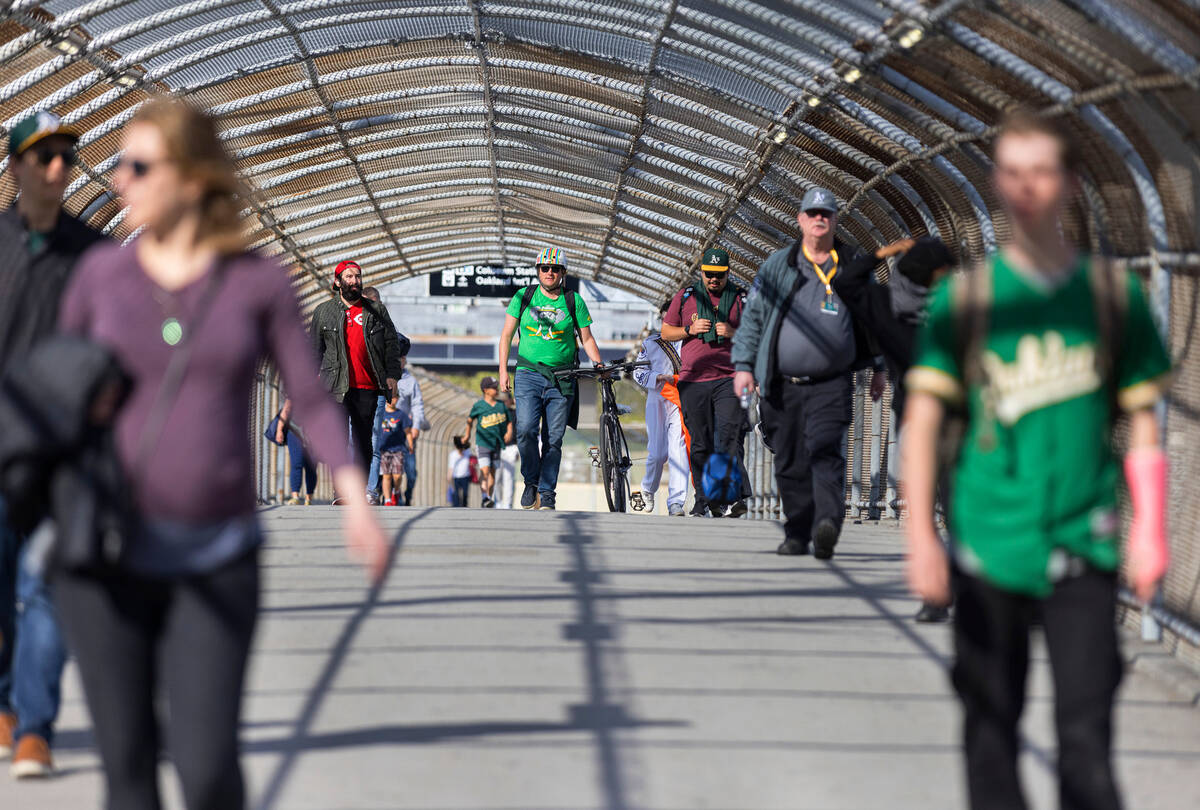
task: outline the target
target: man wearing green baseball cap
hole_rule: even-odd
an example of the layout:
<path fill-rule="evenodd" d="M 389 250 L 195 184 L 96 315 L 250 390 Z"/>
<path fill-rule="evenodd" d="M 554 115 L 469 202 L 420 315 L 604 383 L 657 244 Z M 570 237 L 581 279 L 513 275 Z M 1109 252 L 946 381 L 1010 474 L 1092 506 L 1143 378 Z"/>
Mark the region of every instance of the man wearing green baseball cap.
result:
<path fill-rule="evenodd" d="M 682 364 L 677 385 L 681 402 L 684 423 L 691 437 L 690 456 L 693 483 L 696 489 L 692 515 L 702 517 L 710 513 L 716 518 L 725 515 L 725 506 L 709 503 L 700 490 L 706 464 L 713 453 L 726 451 L 745 427 L 745 417 L 733 388 L 734 367 L 731 356 L 734 335 L 739 327 L 745 302 L 745 290 L 730 281 L 728 252 L 724 248 L 710 247 L 704 251 L 701 263 L 701 281 L 676 293 L 663 316 L 661 335 L 666 341 L 683 341 L 680 353 Z M 743 469 L 741 498 L 730 506 L 729 517 L 739 517 L 747 511 L 745 499 L 751 495 L 747 477 Z M 739 464 L 741 460 L 741 443 L 737 441 Z"/>
<path fill-rule="evenodd" d="M 40 112 L 19 122 L 9 133 L 7 169 L 21 192 L 15 205 L 0 214 L 0 379 L 26 356 L 36 342 L 55 331 L 60 299 L 80 255 L 103 236 L 62 211 L 62 200 L 75 160 L 76 136 L 52 113 Z M 59 709 L 59 683 L 66 656 L 49 589 L 24 537 L 10 524 L 5 500 L 0 496 L 0 756 L 13 754 L 12 772 L 19 778 L 48 776 L 53 771 L 50 750 L 53 724 Z M 16 612 L 17 593 L 24 608 Z"/>

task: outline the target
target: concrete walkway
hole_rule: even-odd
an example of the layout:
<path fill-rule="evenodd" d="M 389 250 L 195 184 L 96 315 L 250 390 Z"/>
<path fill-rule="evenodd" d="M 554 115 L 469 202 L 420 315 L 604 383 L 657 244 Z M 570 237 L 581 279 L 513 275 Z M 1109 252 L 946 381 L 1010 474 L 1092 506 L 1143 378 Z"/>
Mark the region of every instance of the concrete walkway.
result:
<path fill-rule="evenodd" d="M 849 527 L 833 563 L 773 555 L 781 533 L 773 524 L 604 514 L 382 509 L 398 548 L 394 569 L 380 590 L 370 590 L 341 549 L 336 508 L 268 509 L 263 612 L 246 700 L 244 761 L 256 808 L 275 810 L 576 810 L 678 810 L 706 808 L 729 810 L 958 810 L 963 807 L 955 705 L 946 684 L 948 628 L 916 626 L 901 577 L 901 534 L 893 528 Z M 1118 764 L 1131 809 L 1191 810 L 1200 807 L 1200 711 L 1154 679 L 1133 672 L 1124 683 L 1119 721 Z M 76 675 L 70 671 L 57 756 L 63 775 L 46 784 L 17 784 L 0 775 L 0 808 L 81 808 L 99 807 L 100 782 Z M 1054 808 L 1054 746 L 1045 655 L 1038 652 L 1031 687 L 1024 766 L 1034 808 Z M 163 766 L 170 807 L 179 807 L 173 778 Z"/>

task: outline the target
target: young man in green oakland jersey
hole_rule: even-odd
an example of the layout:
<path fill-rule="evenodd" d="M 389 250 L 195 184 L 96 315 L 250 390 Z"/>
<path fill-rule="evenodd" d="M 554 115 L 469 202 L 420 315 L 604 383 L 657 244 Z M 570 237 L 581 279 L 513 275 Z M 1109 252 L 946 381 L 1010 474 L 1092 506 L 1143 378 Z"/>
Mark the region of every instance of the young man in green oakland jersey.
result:
<path fill-rule="evenodd" d="M 495 508 L 493 493 L 496 481 L 496 470 L 500 463 L 500 456 L 506 444 L 513 439 L 514 426 L 510 421 L 507 406 L 498 400 L 499 383 L 496 379 L 489 376 L 481 381 L 480 386 L 483 397 L 475 403 L 468 415 L 467 426 L 463 439 L 465 443 L 470 444 L 472 431 L 477 420 L 479 425 L 476 433 L 477 455 L 480 471 L 480 483 L 482 491 L 482 507 Z"/>
<path fill-rule="evenodd" d="M 510 302 L 499 344 L 499 385 L 501 390 L 513 391 L 516 399 L 517 442 L 521 458 L 521 472 L 525 486 L 521 499 L 521 508 L 554 509 L 562 442 L 567 426 L 575 427 L 578 411 L 576 381 L 556 379 L 553 371 L 577 367 L 576 332 L 588 357 L 596 366 L 602 363 L 601 355 L 590 329 L 592 321 L 582 296 L 565 288 L 566 255 L 560 248 L 549 247 L 542 250 L 535 261 L 539 283 L 516 294 Z M 519 326 L 520 334 L 515 380 L 510 379 L 508 368 L 511 341 Z"/>
<path fill-rule="evenodd" d="M 1060 806 L 1065 810 L 1117 810 L 1121 805 L 1110 762 L 1113 699 L 1121 676 L 1115 621 L 1119 543 L 1116 492 L 1118 465 L 1109 440 L 1115 406 L 1131 414 L 1131 439 L 1125 468 L 1134 506 L 1134 522 L 1126 551 L 1136 593 L 1149 600 L 1167 567 L 1163 512 L 1167 476 L 1153 407 L 1166 388 L 1170 365 L 1137 279 L 1121 274 L 1106 288 L 1119 290 L 1123 313 L 1110 320 L 1097 304 L 1103 275 L 1061 238 L 1060 215 L 1077 186 L 1072 141 L 1047 120 L 1020 113 L 1003 124 L 995 141 L 994 184 L 1009 217 L 1012 236 L 973 282 L 953 277 L 934 291 L 908 382 L 903 470 L 910 514 L 908 580 L 919 596 L 932 603 L 948 603 L 954 585 L 956 659 L 952 678 L 964 708 L 964 741 L 968 793 L 973 810 L 1026 808 L 1018 777 L 1018 725 L 1024 702 L 1030 626 L 1042 621 L 1054 679 L 1059 756 Z M 946 404 L 966 406 L 967 425 L 958 460 L 950 471 L 948 526 L 952 539 L 954 577 L 934 525 L 936 446 Z M 974 299 L 985 328 L 963 348 L 959 285 L 984 285 L 988 296 Z M 1120 340 L 1112 340 L 1101 324 L 1119 321 Z"/>

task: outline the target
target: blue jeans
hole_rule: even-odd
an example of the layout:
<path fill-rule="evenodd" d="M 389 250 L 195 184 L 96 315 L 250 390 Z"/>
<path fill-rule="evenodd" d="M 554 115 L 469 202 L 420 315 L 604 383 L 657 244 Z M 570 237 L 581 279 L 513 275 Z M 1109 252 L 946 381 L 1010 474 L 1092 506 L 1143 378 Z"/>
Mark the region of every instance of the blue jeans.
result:
<path fill-rule="evenodd" d="M 405 480 L 404 505 L 412 506 L 412 498 L 417 478 L 416 445 L 414 441 L 414 452 L 407 453 L 404 460 Z"/>
<path fill-rule="evenodd" d="M 32 733 L 52 741 L 53 725 L 59 711 L 61 678 L 66 660 L 66 651 L 48 586 L 24 538 L 8 525 L 6 502 L 0 497 L 0 636 L 0 711 L 13 711 L 17 716 L 16 739 Z"/>
<path fill-rule="evenodd" d="M 561 459 L 561 448 L 571 404 L 558 388 L 537 372 L 520 368 L 516 371 L 514 389 L 516 404 L 516 437 L 521 459 L 521 473 L 526 486 L 536 486 L 541 494 L 555 494 Z M 538 446 L 539 434 L 542 439 L 541 453 Z"/>
<path fill-rule="evenodd" d="M 299 493 L 303 482 L 308 495 L 312 496 L 317 484 L 317 475 L 316 464 L 308 453 L 296 431 L 290 429 L 287 433 L 287 446 L 290 458 L 290 492 Z"/>
<path fill-rule="evenodd" d="M 453 486 L 454 496 L 453 507 L 467 507 L 471 481 L 471 477 L 453 478 Z"/>
<path fill-rule="evenodd" d="M 380 491 L 380 460 L 381 422 L 385 409 L 386 397 L 379 395 L 373 423 L 372 448 L 372 460 L 369 468 L 367 489 L 378 495 Z"/>

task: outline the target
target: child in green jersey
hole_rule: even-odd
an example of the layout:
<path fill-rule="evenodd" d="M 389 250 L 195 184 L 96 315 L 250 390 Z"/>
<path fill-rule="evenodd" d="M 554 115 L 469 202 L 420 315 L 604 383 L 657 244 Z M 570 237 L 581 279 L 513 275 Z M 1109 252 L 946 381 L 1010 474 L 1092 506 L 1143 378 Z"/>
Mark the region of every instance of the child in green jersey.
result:
<path fill-rule="evenodd" d="M 489 375 L 480 382 L 483 397 L 475 403 L 468 415 L 464 439 L 469 445 L 473 429 L 476 437 L 478 465 L 480 470 L 479 481 L 482 491 L 482 507 L 495 508 L 493 493 L 496 481 L 495 471 L 500 462 L 500 455 L 507 443 L 512 440 L 515 426 L 510 420 L 508 407 L 498 400 L 498 381 Z"/>
<path fill-rule="evenodd" d="M 1042 621 L 1055 684 L 1061 807 L 1065 810 L 1117 810 L 1121 805 L 1110 762 L 1113 699 L 1121 676 L 1115 621 L 1119 545 L 1116 488 L 1120 468 L 1109 439 L 1116 406 L 1130 414 L 1130 451 L 1124 463 L 1136 512 L 1126 553 L 1137 596 L 1149 600 L 1167 567 L 1163 511 L 1166 475 L 1154 406 L 1165 390 L 1170 363 L 1137 280 L 1077 252 L 1061 238 L 1060 215 L 1077 186 L 1071 140 L 1047 120 L 1020 113 L 1003 124 L 995 142 L 995 187 L 1008 215 L 1012 236 L 971 282 L 955 277 L 934 290 L 909 375 L 903 469 L 910 516 L 908 582 L 928 602 L 947 604 L 954 589 L 956 659 L 952 679 L 965 709 L 964 746 L 971 808 L 1026 808 L 1017 773 L 1019 719 L 1023 708 L 1031 624 Z M 937 441 L 946 405 L 965 408 L 966 428 L 958 458 L 950 470 L 948 525 L 953 541 L 953 576 L 934 524 Z M 1105 330 L 1114 320 L 1099 307 L 1101 283 L 1120 301 L 1118 341 Z M 968 299 L 982 316 L 979 336 L 964 343 L 961 308 Z M 972 299 L 955 291 L 960 283 L 985 293 Z"/>

